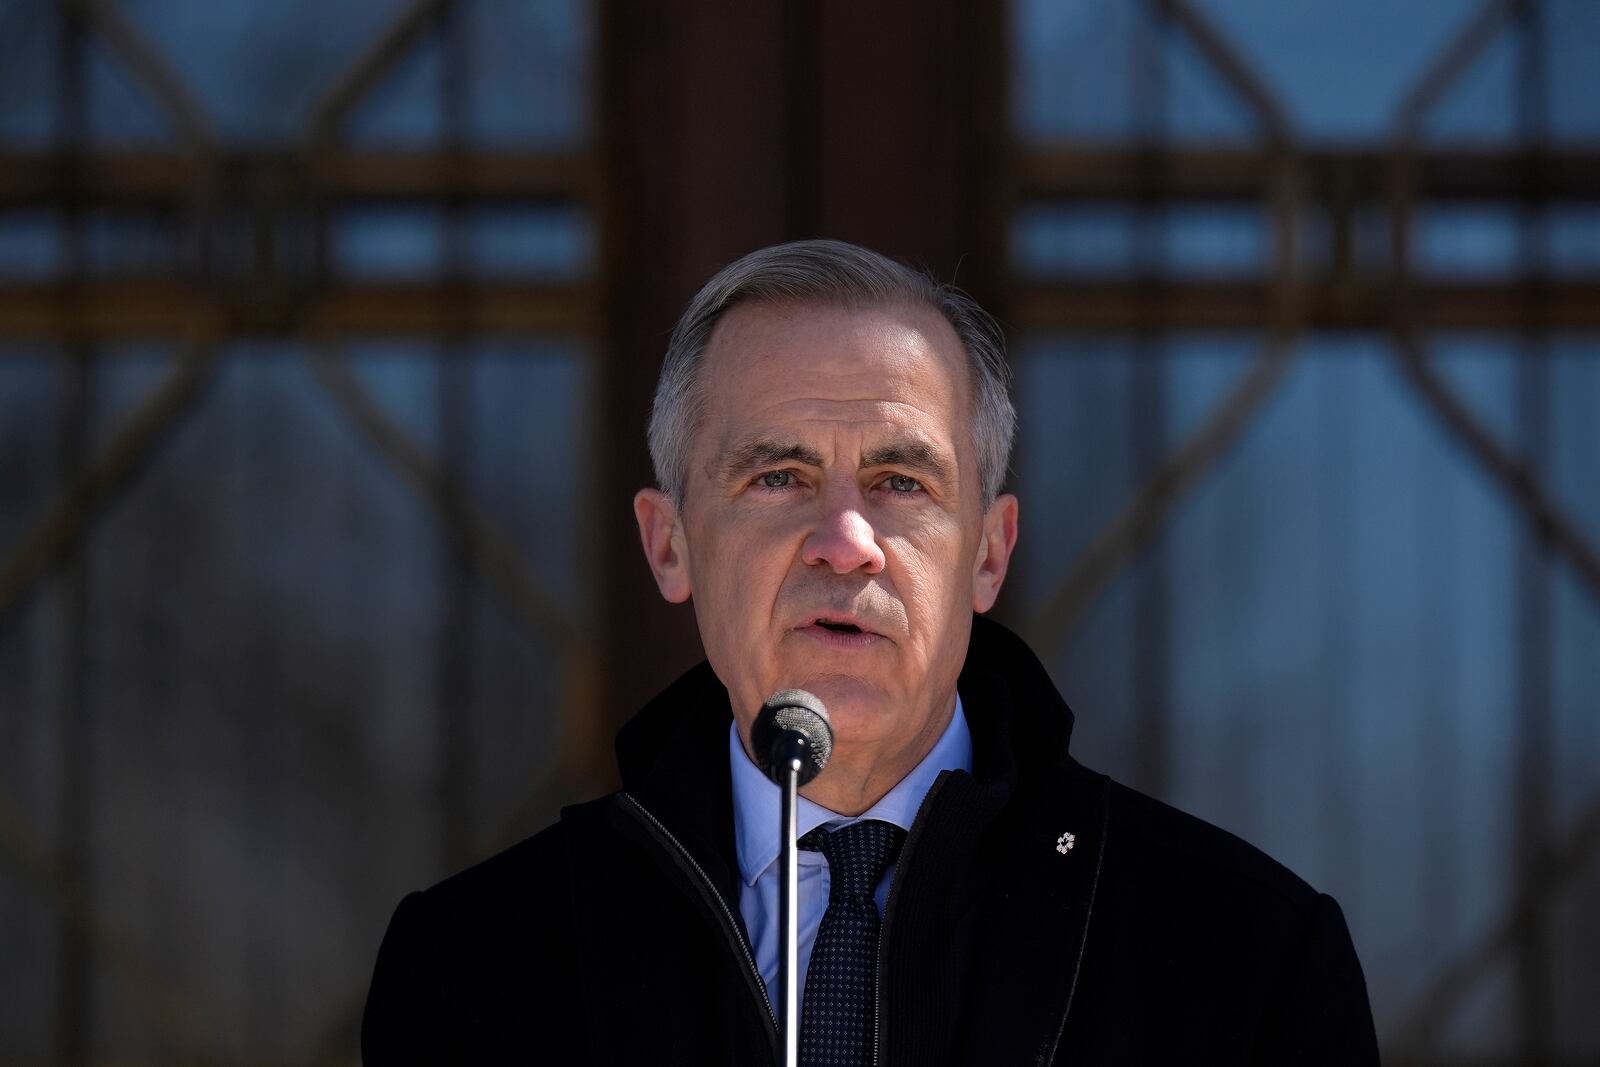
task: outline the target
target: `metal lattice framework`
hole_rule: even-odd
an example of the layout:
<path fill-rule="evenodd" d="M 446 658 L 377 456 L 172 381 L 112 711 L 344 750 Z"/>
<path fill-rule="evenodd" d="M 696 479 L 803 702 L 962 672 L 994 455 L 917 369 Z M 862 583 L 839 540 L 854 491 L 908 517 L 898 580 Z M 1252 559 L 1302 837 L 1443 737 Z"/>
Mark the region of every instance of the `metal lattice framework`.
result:
<path fill-rule="evenodd" d="M 298 147 L 278 152 L 236 152 L 222 147 L 199 103 L 110 0 L 61 0 L 59 12 L 67 48 L 66 95 L 78 94 L 76 128 L 50 153 L 0 153 L 0 210 L 57 209 L 69 225 L 69 267 L 59 282 L 0 285 L 0 336 L 58 341 L 68 364 L 82 368 L 93 344 L 137 336 L 174 338 L 182 348 L 165 381 L 150 393 L 0 564 L 0 622 L 13 615 L 48 573 L 73 561 L 98 515 L 158 456 L 161 445 L 204 400 L 226 336 L 266 333 L 310 338 L 308 361 L 328 399 L 429 507 L 458 551 L 529 629 L 562 649 L 571 664 L 570 699 L 581 703 L 592 689 L 595 655 L 584 622 L 567 617 L 516 545 L 443 467 L 387 418 L 343 363 L 343 339 L 351 334 L 390 333 L 439 336 L 595 334 L 598 285 L 511 285 L 453 278 L 415 286 L 349 284 L 328 268 L 328 218 L 338 208 L 369 203 L 556 202 L 598 206 L 600 175 L 588 154 L 491 152 L 457 147 L 411 154 L 343 148 L 339 134 L 352 111 L 406 53 L 452 16 L 453 0 L 415 0 L 325 96 Z M 1072 566 L 1028 627 L 1040 649 L 1058 648 L 1115 578 L 1157 540 L 1176 503 L 1227 453 L 1285 380 L 1303 330 L 1381 328 L 1394 339 L 1394 364 L 1447 434 L 1500 485 L 1547 551 L 1563 559 L 1589 594 L 1600 600 L 1600 555 L 1526 463 L 1482 425 L 1429 365 L 1426 336 L 1439 329 L 1600 329 L 1600 284 L 1535 278 L 1508 285 L 1444 283 L 1415 276 L 1407 236 L 1420 205 L 1458 200 L 1600 201 L 1600 153 L 1530 144 L 1521 152 L 1449 152 L 1421 148 L 1419 130 L 1429 111 L 1507 23 L 1536 16 L 1535 0 L 1490 0 L 1409 93 L 1382 151 L 1305 150 L 1270 91 L 1212 25 L 1183 0 L 1148 0 L 1157 14 L 1185 33 L 1256 116 L 1264 145 L 1240 150 L 1038 148 L 1019 151 L 1008 170 L 1013 200 L 1177 202 L 1265 201 L 1272 210 L 1274 261 L 1261 280 L 1214 283 L 1147 278 L 1016 284 L 1008 287 L 1009 317 L 1032 331 L 1261 328 L 1264 347 L 1227 397 L 1154 470 Z M 215 1047 L 198 1013 L 90 903 L 72 867 L 41 844 L 16 803 L 0 792 L 0 846 L 56 896 L 71 927 L 123 982 L 137 1008 L 183 1053 L 205 1059 Z M 1600 804 L 1536 861 L 1506 917 L 1435 981 L 1395 1036 L 1399 1059 L 1423 1058 L 1461 997 L 1502 958 L 1600 844 Z M 83 42 L 92 34 L 118 55 L 169 117 L 181 143 L 173 152 L 102 152 L 83 149 L 81 87 Z M 111 206 L 187 221 L 201 237 L 199 257 L 177 278 L 87 280 L 82 269 L 81 221 L 86 209 Z M 1355 263 L 1351 235 L 1358 212 L 1375 207 L 1389 212 L 1395 241 L 1391 262 L 1376 274 Z M 1296 221 L 1313 205 L 1332 219 L 1330 269 L 1308 277 Z M 210 238 L 222 218 L 242 216 L 253 222 L 248 257 L 227 261 Z M 284 219 L 304 220 L 314 235 L 310 260 L 292 261 L 272 238 Z M 573 733 L 573 764 L 586 767 L 595 740 Z M 544 782 L 529 803 L 560 793 L 561 782 Z"/>
<path fill-rule="evenodd" d="M 430 152 L 352 152 L 341 145 L 341 132 L 350 114 L 408 52 L 450 20 L 455 0 L 415 0 L 342 76 L 318 106 L 299 147 L 281 151 L 227 151 L 220 144 L 199 102 L 110 0 L 60 0 L 57 7 L 66 52 L 65 93 L 76 105 L 64 147 L 47 153 L 0 153 L 0 210 L 55 209 L 66 220 L 69 260 L 62 280 L 41 284 L 0 284 L 0 336 L 55 341 L 80 376 L 94 344 L 139 337 L 174 339 L 181 349 L 165 379 L 122 421 L 99 454 L 82 462 L 63 492 L 0 564 L 0 624 L 13 617 L 44 577 L 76 559 L 95 520 L 157 457 L 162 445 L 204 401 L 224 338 L 248 333 L 305 337 L 312 374 L 332 403 L 432 512 L 461 557 L 529 630 L 558 649 L 567 670 L 566 750 L 483 843 L 492 852 L 519 836 L 530 812 L 544 810 L 592 765 L 591 740 L 582 730 L 595 697 L 587 626 L 560 607 L 526 556 L 462 485 L 385 414 L 345 365 L 342 350 L 347 335 L 400 334 L 442 337 L 594 335 L 596 284 L 499 284 L 450 276 L 432 285 L 350 285 L 334 279 L 328 265 L 328 221 L 334 210 L 360 204 L 558 203 L 594 206 L 597 199 L 595 165 L 586 153 L 494 153 L 455 148 Z M 0 791 L 0 846 L 59 903 L 66 924 L 128 992 L 131 1004 L 186 1058 L 210 1062 L 219 1046 L 191 999 L 163 979 L 126 934 L 95 909 L 70 858 L 57 856 L 41 842 L 16 802 Z M 182 144 L 174 151 L 101 152 L 82 149 L 83 52 L 91 35 L 111 48 L 170 119 Z M 109 206 L 167 220 L 186 219 L 199 235 L 200 254 L 178 277 L 85 279 L 80 226 L 86 210 Z M 219 254 L 215 230 L 227 215 L 251 219 L 249 254 L 242 263 Z M 310 262 L 287 258 L 273 237 L 284 220 L 309 225 L 314 237 Z M 341 1063 L 344 1034 L 360 1012 L 359 999 L 340 1012 L 317 1057 Z"/>
<path fill-rule="evenodd" d="M 1117 577 L 1153 546 L 1179 500 L 1227 453 L 1284 380 L 1299 330 L 1372 328 L 1389 334 L 1398 372 L 1464 455 L 1490 475 L 1547 553 L 1562 559 L 1596 605 L 1600 607 L 1600 554 L 1529 464 L 1482 424 L 1429 363 L 1427 333 L 1440 330 L 1600 331 L 1600 283 L 1557 283 L 1538 275 L 1500 284 L 1441 283 L 1417 278 L 1410 243 L 1413 222 L 1423 205 L 1456 201 L 1507 203 L 1600 202 L 1600 150 L 1557 150 L 1531 137 L 1519 152 L 1431 151 L 1421 147 L 1422 126 L 1433 108 L 1505 27 L 1521 21 L 1525 30 L 1541 13 L 1539 0 L 1489 0 L 1425 70 L 1401 104 L 1383 151 L 1306 151 L 1298 145 L 1281 106 L 1234 49 L 1186 0 L 1148 0 L 1155 16 L 1179 27 L 1255 116 L 1266 144 L 1262 149 L 1211 150 L 1039 148 L 1019 150 L 1012 195 L 1026 201 L 1171 203 L 1263 200 L 1270 205 L 1275 253 L 1266 279 L 1218 284 L 1139 277 L 1122 283 L 1091 279 L 1013 284 L 1013 319 L 1034 331 L 1265 329 L 1264 349 L 1198 429 L 1162 460 L 1071 565 L 1026 626 L 1038 649 L 1058 649 Z M 1526 939 L 1600 846 L 1600 805 L 1596 800 L 1564 839 L 1546 844 L 1527 859 L 1509 911 L 1430 984 L 1386 1042 L 1398 1063 L 1427 1060 L 1457 1004 Z M 1392 259 L 1380 270 L 1363 272 L 1352 253 L 1356 214 L 1374 206 L 1389 213 Z M 1310 279 L 1295 236 L 1302 216 L 1314 204 L 1332 219 L 1332 263 L 1320 277 Z"/>

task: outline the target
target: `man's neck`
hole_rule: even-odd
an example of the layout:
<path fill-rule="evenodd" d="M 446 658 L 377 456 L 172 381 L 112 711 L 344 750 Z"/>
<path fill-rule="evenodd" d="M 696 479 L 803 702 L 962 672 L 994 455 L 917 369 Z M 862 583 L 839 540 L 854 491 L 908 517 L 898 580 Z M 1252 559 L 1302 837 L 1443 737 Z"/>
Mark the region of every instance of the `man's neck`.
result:
<path fill-rule="evenodd" d="M 799 791 L 806 799 L 840 815 L 855 817 L 867 811 L 875 805 L 928 756 L 948 727 L 955 710 L 955 697 L 952 693 L 948 708 L 918 736 L 915 743 L 898 753 L 891 759 L 873 758 L 874 753 L 853 761 L 845 746 L 837 745 L 823 773 Z"/>

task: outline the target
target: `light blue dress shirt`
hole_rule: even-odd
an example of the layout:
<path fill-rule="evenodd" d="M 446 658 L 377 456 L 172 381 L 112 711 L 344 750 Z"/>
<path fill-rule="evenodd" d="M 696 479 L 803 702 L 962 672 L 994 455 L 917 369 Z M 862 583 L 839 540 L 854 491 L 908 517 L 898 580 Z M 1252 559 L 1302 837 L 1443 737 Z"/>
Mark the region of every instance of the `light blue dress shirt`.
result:
<path fill-rule="evenodd" d="M 750 761 L 740 741 L 736 726 L 730 726 L 729 748 L 734 804 L 734 824 L 737 856 L 741 877 L 739 907 L 752 943 L 756 963 L 773 1005 L 777 1005 L 780 958 L 779 910 L 781 790 Z M 951 722 L 925 758 L 869 810 L 856 817 L 842 816 L 802 797 L 798 801 L 797 838 L 821 825 L 843 826 L 861 819 L 880 819 L 909 830 L 927 792 L 943 769 L 971 771 L 972 753 L 970 734 L 958 693 Z M 804 980 L 817 930 L 826 907 L 830 884 L 827 862 L 821 853 L 802 850 L 798 855 L 798 948 L 799 1000 L 803 1003 Z M 876 888 L 875 899 L 881 916 L 895 869 L 892 865 Z"/>

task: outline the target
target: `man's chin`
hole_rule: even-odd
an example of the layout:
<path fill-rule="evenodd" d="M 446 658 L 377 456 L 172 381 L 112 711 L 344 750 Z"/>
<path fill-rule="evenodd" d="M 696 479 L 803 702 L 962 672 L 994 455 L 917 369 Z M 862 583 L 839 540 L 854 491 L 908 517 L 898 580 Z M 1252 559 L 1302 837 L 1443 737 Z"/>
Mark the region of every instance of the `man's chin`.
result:
<path fill-rule="evenodd" d="M 856 676 L 837 674 L 810 676 L 796 686 L 815 694 L 825 705 L 836 736 L 876 735 L 894 717 L 895 707 L 889 695 L 880 685 Z"/>

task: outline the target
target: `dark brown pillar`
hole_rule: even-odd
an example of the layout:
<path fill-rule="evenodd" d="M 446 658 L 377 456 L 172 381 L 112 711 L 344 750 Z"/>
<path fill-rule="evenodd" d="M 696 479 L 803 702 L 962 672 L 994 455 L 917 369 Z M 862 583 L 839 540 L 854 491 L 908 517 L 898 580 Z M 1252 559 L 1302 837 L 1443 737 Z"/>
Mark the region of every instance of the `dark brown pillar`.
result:
<path fill-rule="evenodd" d="M 608 316 L 601 404 L 604 427 L 600 499 L 602 531 L 601 707 L 617 723 L 701 655 L 691 606 L 668 606 L 659 599 L 640 553 L 629 500 L 651 477 L 644 441 L 645 419 L 668 333 L 684 303 L 716 269 L 748 250 L 786 239 L 820 235 L 853 240 L 955 279 L 983 299 L 998 288 L 997 170 L 1004 132 L 1001 5 L 969 0 L 876 0 L 872 3 L 748 0 L 720 3 L 640 4 L 612 0 L 601 7 L 601 81 Z"/>

